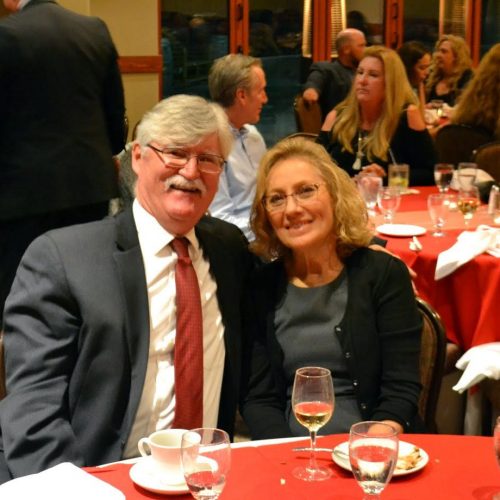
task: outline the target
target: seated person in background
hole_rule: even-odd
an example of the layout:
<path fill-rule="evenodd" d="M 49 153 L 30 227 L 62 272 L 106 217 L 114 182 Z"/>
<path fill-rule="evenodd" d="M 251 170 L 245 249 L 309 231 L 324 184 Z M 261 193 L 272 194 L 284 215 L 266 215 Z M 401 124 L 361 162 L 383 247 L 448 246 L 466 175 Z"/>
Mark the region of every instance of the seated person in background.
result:
<path fill-rule="evenodd" d="M 425 82 L 428 76 L 431 62 L 431 54 L 423 44 L 417 41 L 410 41 L 405 43 L 398 49 L 398 53 L 404 65 L 409 82 L 413 90 L 419 101 L 420 108 L 423 114 L 426 101 L 425 86 Z"/>
<path fill-rule="evenodd" d="M 399 431 L 412 429 L 416 419 L 420 391 L 419 372 L 420 335 L 422 325 L 406 266 L 398 259 L 385 252 L 368 249 L 372 235 L 368 229 L 366 208 L 354 185 L 345 172 L 336 166 L 322 146 L 300 138 L 282 140 L 266 154 L 260 166 L 251 218 L 255 239 L 251 246 L 254 252 L 268 262 L 253 276 L 252 287 L 256 309 L 254 328 L 261 341 L 256 346 L 249 395 L 243 407 L 243 415 L 254 438 L 307 434 L 307 430 L 296 421 L 290 404 L 295 371 L 302 366 L 319 366 L 330 369 L 333 377 L 336 400 L 334 416 L 322 430 L 323 434 L 348 432 L 353 423 L 363 420 L 376 420 L 390 423 Z M 280 398 L 277 402 L 272 396 L 277 387 Z"/>
<path fill-rule="evenodd" d="M 319 101 L 323 120 L 332 109 L 347 96 L 351 88 L 356 68 L 363 55 L 366 45 L 366 40 L 364 34 L 359 30 L 350 28 L 342 31 L 338 34 L 335 42 L 338 58 L 331 62 L 323 62 L 313 63 L 310 68 L 308 77 L 304 87 L 303 97 L 306 102 L 315 102 Z"/>
<path fill-rule="evenodd" d="M 454 106 L 458 97 L 473 76 L 472 66 L 472 62 L 469 49 L 464 39 L 454 35 L 443 35 L 436 43 L 429 77 L 426 84 L 426 89 L 428 94 L 427 101 L 438 99 L 442 101 L 450 106 Z"/>
<path fill-rule="evenodd" d="M 266 150 L 264 139 L 253 124 L 259 121 L 262 108 L 268 101 L 266 90 L 266 80 L 261 61 L 253 57 L 240 54 L 230 54 L 215 61 L 210 70 L 208 81 L 211 98 L 223 107 L 228 117 L 235 142 L 219 181 L 218 191 L 209 209 L 211 215 L 235 224 L 243 231 L 249 240 L 253 239 L 249 224 L 250 209 L 254 197 L 256 173 L 261 159 Z"/>
<path fill-rule="evenodd" d="M 219 427 L 232 434 L 238 400 L 244 349 L 240 306 L 246 286 L 246 275 L 253 260 L 240 229 L 216 218 L 203 217 L 217 189 L 218 179 L 233 142 L 225 113 L 218 105 L 195 96 L 177 95 L 158 103 L 141 121 L 132 150 L 132 166 L 137 176 L 136 197 L 131 208 L 98 222 L 52 231 L 38 238 L 25 253 L 6 304 L 4 330 L 7 397 L 0 402 L 1 448 L 5 462 L 0 470 L 0 480 L 35 473 L 65 461 L 81 466 L 97 465 L 139 455 L 136 442 L 156 430 L 168 428 Z M 200 290 L 187 278 L 177 287 L 178 279 L 192 272 Z M 198 346 L 198 357 L 185 352 L 186 344 Z M 187 288 L 195 293 L 185 297 Z"/>
<path fill-rule="evenodd" d="M 324 145 L 336 163 L 352 176 L 363 171 L 385 176 L 389 163 L 405 163 L 410 165 L 410 185 L 430 185 L 434 184 L 433 171 L 436 155 L 433 142 L 427 130 L 418 106 L 418 102 L 407 79 L 403 64 L 395 51 L 382 46 L 372 46 L 367 48 L 358 67 L 353 86 L 347 98 L 327 116 L 317 141 Z"/>
<path fill-rule="evenodd" d="M 459 99 L 451 119 L 452 123 L 463 124 L 481 128 L 489 132 L 493 139 L 500 140 L 500 43 L 497 43 L 483 56 L 473 78 Z"/>

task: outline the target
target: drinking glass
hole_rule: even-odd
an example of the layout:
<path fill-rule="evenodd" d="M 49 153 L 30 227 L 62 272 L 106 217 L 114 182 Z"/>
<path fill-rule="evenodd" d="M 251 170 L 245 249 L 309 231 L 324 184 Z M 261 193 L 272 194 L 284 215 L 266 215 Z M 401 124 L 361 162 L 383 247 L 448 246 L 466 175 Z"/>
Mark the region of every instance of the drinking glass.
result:
<path fill-rule="evenodd" d="M 388 168 L 388 186 L 400 188 L 402 190 L 408 189 L 409 183 L 409 164 L 390 164 Z"/>
<path fill-rule="evenodd" d="M 379 189 L 382 185 L 382 178 L 378 176 L 374 175 L 359 175 L 357 179 L 357 183 L 358 189 L 367 207 L 370 216 L 375 216 L 375 209 L 377 202 L 377 194 Z"/>
<path fill-rule="evenodd" d="M 355 478 L 365 494 L 365 499 L 378 499 L 391 478 L 397 462 L 399 445 L 398 432 L 391 426 L 382 422 L 367 421 L 355 424 L 350 428 L 349 447 L 349 458 L 352 471 Z"/>
<path fill-rule="evenodd" d="M 318 466 L 315 458 L 316 435 L 317 431 L 330 420 L 334 409 L 334 398 L 333 383 L 330 370 L 319 367 L 303 367 L 296 370 L 293 388 L 292 399 L 292 405 L 295 416 L 300 424 L 307 428 L 310 433 L 311 451 L 309 463 L 306 467 L 300 466 L 293 470 L 294 476 L 305 481 L 320 481 L 330 478 L 332 474 L 330 469 Z"/>
<path fill-rule="evenodd" d="M 434 99 L 430 101 L 431 107 L 436 111 L 436 115 L 438 119 L 442 117 L 443 115 L 443 111 L 444 101 L 440 99 Z"/>
<path fill-rule="evenodd" d="M 384 217 L 384 221 L 389 224 L 392 223 L 395 214 L 399 208 L 400 202 L 401 197 L 399 188 L 391 187 L 381 187 L 377 194 L 377 202 L 378 206 Z"/>
<path fill-rule="evenodd" d="M 464 217 L 464 224 L 468 228 L 476 210 L 480 205 L 480 200 L 478 188 L 474 186 L 470 186 L 469 188 L 465 189 L 460 189 L 458 193 L 458 203 L 457 201 L 458 208 L 462 213 Z"/>
<path fill-rule="evenodd" d="M 230 440 L 228 434 L 223 430 L 212 428 L 198 428 L 186 432 L 182 437 L 181 450 L 181 457 L 185 481 L 194 499 L 218 499 L 224 487 L 230 467 L 231 457 Z"/>
<path fill-rule="evenodd" d="M 464 189 L 468 189 L 473 186 L 476 179 L 477 173 L 477 164 L 468 162 L 462 162 L 458 164 L 457 174 L 459 187 Z"/>
<path fill-rule="evenodd" d="M 441 193 L 447 193 L 453 178 L 454 166 L 453 164 L 445 163 L 437 163 L 434 168 L 434 177 L 436 185 Z"/>
<path fill-rule="evenodd" d="M 494 431 L 494 448 L 498 464 L 500 467 L 500 416 L 498 417 L 497 417 L 495 426 Z"/>
<path fill-rule="evenodd" d="M 444 236 L 442 229 L 446 221 L 449 210 L 449 202 L 445 194 L 432 194 L 428 196 L 427 202 L 429 214 L 435 228 L 435 230 L 432 234 L 433 236 L 438 237 Z"/>

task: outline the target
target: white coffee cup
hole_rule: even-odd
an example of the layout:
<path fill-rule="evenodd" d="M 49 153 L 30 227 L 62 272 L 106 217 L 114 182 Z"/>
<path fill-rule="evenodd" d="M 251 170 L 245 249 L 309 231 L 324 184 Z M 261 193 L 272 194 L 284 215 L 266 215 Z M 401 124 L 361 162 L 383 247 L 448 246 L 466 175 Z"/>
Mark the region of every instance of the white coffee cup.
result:
<path fill-rule="evenodd" d="M 154 432 L 148 437 L 141 438 L 138 442 L 138 449 L 142 456 L 151 456 L 159 474 L 161 475 L 161 479 L 168 484 L 177 484 L 182 483 L 184 479 L 181 461 L 181 447 L 182 435 L 188 430 L 182 429 L 167 429 Z"/>

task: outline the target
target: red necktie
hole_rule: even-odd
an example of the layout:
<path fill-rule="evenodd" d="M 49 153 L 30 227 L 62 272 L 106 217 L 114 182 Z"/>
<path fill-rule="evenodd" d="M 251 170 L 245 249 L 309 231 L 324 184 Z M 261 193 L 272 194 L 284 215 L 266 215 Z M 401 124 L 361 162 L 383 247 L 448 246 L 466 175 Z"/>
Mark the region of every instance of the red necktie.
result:
<path fill-rule="evenodd" d="M 175 271 L 176 293 L 176 306 L 177 312 L 174 362 L 175 372 L 175 415 L 172 428 L 190 429 L 201 427 L 203 423 L 203 333 L 201 299 L 197 276 L 188 253 L 188 240 L 184 238 L 175 238 L 171 244 L 178 257 Z"/>

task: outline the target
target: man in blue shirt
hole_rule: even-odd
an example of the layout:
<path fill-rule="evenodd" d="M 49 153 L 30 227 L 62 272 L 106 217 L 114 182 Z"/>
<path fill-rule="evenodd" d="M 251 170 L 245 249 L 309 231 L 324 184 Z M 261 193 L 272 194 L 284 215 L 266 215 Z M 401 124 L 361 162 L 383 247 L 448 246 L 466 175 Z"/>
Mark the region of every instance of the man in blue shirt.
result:
<path fill-rule="evenodd" d="M 208 82 L 211 98 L 223 107 L 228 117 L 235 140 L 233 148 L 227 160 L 227 165 L 220 177 L 218 191 L 209 209 L 211 215 L 233 223 L 241 229 L 249 240 L 254 239 L 249 224 L 249 215 L 255 192 L 256 173 L 261 159 L 267 148 L 263 138 L 254 125 L 259 121 L 263 105 L 267 103 L 266 80 L 261 61 L 256 58 L 240 54 L 230 54 L 215 61 L 210 71 Z"/>

